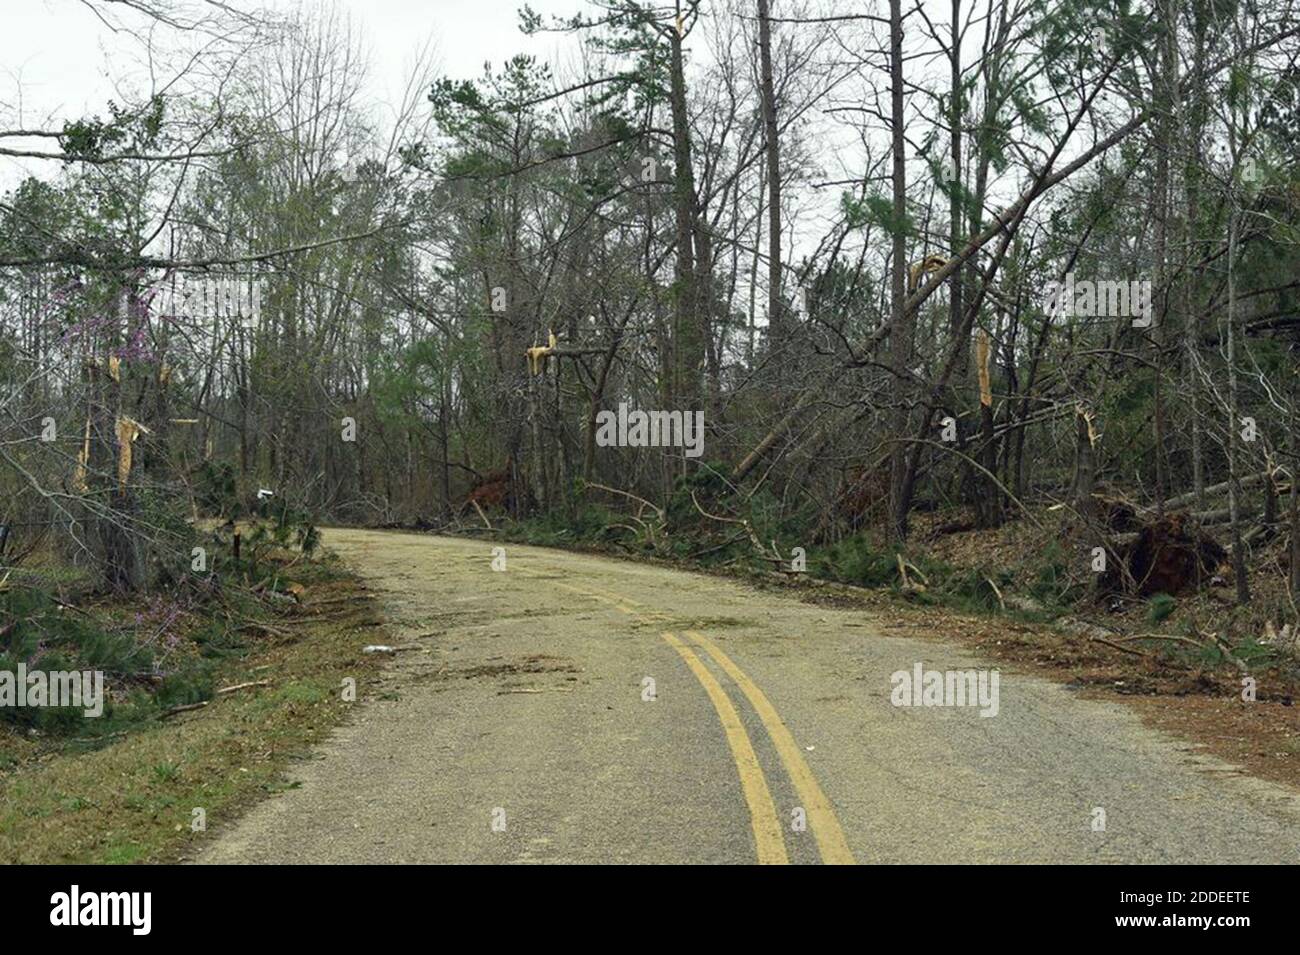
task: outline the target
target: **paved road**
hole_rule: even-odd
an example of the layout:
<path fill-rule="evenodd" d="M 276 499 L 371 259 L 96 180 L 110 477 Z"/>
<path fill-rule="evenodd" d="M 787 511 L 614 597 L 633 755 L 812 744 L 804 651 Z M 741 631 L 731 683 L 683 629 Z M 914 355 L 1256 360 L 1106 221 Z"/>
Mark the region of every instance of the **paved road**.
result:
<path fill-rule="evenodd" d="M 1121 706 L 1079 699 L 1066 688 L 1008 670 L 1000 673 L 997 716 L 981 717 L 978 706 L 893 706 L 891 675 L 898 671 L 982 668 L 986 664 L 946 641 L 881 637 L 864 614 L 809 605 L 706 576 L 594 557 L 507 544 L 504 570 L 493 570 L 492 543 L 391 532 L 329 530 L 324 538 L 380 592 L 401 646 L 380 687 L 363 696 L 355 717 L 295 774 L 299 785 L 257 806 L 201 853 L 201 862 L 373 863 L 377 862 L 860 863 L 1292 863 L 1300 861 L 1300 800 L 1287 789 L 1242 777 L 1151 730 Z"/>

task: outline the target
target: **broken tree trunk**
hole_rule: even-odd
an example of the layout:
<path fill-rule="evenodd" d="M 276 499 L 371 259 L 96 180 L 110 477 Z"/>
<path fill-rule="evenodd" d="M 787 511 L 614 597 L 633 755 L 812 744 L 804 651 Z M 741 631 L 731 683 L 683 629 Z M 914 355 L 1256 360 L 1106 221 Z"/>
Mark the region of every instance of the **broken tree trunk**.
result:
<path fill-rule="evenodd" d="M 1197 495 L 1194 491 L 1169 498 L 1164 502 L 1166 509 L 1176 509 L 1194 504 L 1197 500 Z M 1269 471 L 1263 471 L 1241 477 L 1238 482 L 1238 487 L 1247 488 L 1263 483 L 1269 476 Z M 1226 492 L 1229 488 L 1231 482 L 1226 481 L 1204 488 L 1202 493 L 1207 496 Z"/>

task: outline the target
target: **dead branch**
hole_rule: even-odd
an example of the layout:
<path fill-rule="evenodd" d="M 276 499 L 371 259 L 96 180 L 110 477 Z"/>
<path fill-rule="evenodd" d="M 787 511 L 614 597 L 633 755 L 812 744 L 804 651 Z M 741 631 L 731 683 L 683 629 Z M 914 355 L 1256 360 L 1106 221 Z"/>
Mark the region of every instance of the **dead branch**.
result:
<path fill-rule="evenodd" d="M 207 706 L 209 701 L 203 701 L 198 703 L 175 706 L 159 714 L 159 719 L 166 719 L 178 714 L 203 708 Z"/>
<path fill-rule="evenodd" d="M 647 507 L 651 508 L 656 514 L 661 522 L 664 520 L 665 515 L 663 510 L 644 498 L 626 491 L 593 482 L 586 482 L 585 486 L 617 494 L 638 502 Z"/>
<path fill-rule="evenodd" d="M 219 696 L 254 687 L 263 687 L 271 685 L 269 680 L 261 680 L 242 683 L 218 689 L 215 691 L 215 695 Z"/>
<path fill-rule="evenodd" d="M 721 522 L 739 525 L 743 527 L 758 556 L 768 559 L 761 543 L 749 522 L 741 518 L 734 518 L 708 513 L 699 503 L 694 490 L 691 490 L 691 498 L 698 512 L 703 516 L 709 519 Z"/>

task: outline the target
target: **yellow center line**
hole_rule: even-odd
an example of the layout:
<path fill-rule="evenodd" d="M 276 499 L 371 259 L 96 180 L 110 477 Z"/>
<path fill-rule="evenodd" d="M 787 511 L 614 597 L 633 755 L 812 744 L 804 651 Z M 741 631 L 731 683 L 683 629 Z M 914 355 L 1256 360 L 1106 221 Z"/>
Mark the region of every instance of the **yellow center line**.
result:
<path fill-rule="evenodd" d="M 721 648 L 699 631 L 689 630 L 685 634 L 703 648 L 741 689 L 763 723 L 802 802 L 813 830 L 823 862 L 827 864 L 857 864 L 830 801 L 821 788 L 792 735 L 773 705 L 759 688 Z M 638 611 L 639 602 L 612 592 L 562 585 L 574 592 L 596 597 L 614 604 L 624 613 L 663 620 L 666 616 L 654 611 Z M 714 684 L 733 714 L 735 710 L 719 684 L 705 668 L 704 672 Z M 671 642 L 682 652 L 690 650 L 674 638 Z M 763 792 L 769 793 L 759 771 Z M 694 663 L 703 666 L 696 657 Z"/>
<path fill-rule="evenodd" d="M 686 634 L 705 650 L 740 687 L 763 723 L 802 801 L 813 830 L 823 861 L 827 864 L 856 864 L 829 800 L 821 789 L 789 730 L 765 695 L 735 663 L 715 644 L 700 632 L 692 630 Z"/>
<path fill-rule="evenodd" d="M 743 792 L 749 809 L 759 864 L 789 864 L 781 830 L 772 796 L 748 735 L 732 702 L 716 679 L 691 648 L 671 633 L 665 631 L 662 636 L 680 655 L 704 688 L 720 719 L 739 774 Z"/>

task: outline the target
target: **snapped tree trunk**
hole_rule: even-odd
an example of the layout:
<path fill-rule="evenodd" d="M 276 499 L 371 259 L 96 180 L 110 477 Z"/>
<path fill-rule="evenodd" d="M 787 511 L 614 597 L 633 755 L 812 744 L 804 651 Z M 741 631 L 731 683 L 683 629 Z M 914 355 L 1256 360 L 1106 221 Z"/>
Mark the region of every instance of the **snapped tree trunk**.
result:
<path fill-rule="evenodd" d="M 892 227 L 890 340 L 893 377 L 892 388 L 892 435 L 895 440 L 891 456 L 890 536 L 898 543 L 907 537 L 909 502 L 906 487 L 908 476 L 906 439 L 909 419 L 907 379 L 910 341 L 909 314 L 906 305 L 906 185 L 902 46 L 903 38 L 901 0 L 890 0 L 890 44 L 893 217 Z"/>
<path fill-rule="evenodd" d="M 684 67 L 683 35 L 670 29 L 670 107 L 673 128 L 674 172 L 673 196 L 676 231 L 676 264 L 673 297 L 674 317 L 671 342 L 673 375 L 671 399 L 682 411 L 698 408 L 701 394 L 700 376 L 704 360 L 704 339 L 700 316 L 695 257 L 696 201 Z"/>
<path fill-rule="evenodd" d="M 781 246 L 781 168 L 779 154 L 778 128 L 772 66 L 769 0 L 757 0 L 759 25 L 760 85 L 764 125 L 765 165 L 768 193 L 768 324 L 769 346 L 773 353 L 779 353 L 789 335 L 781 291 L 782 269 Z M 779 360 L 776 366 L 779 381 L 782 364 Z"/>

